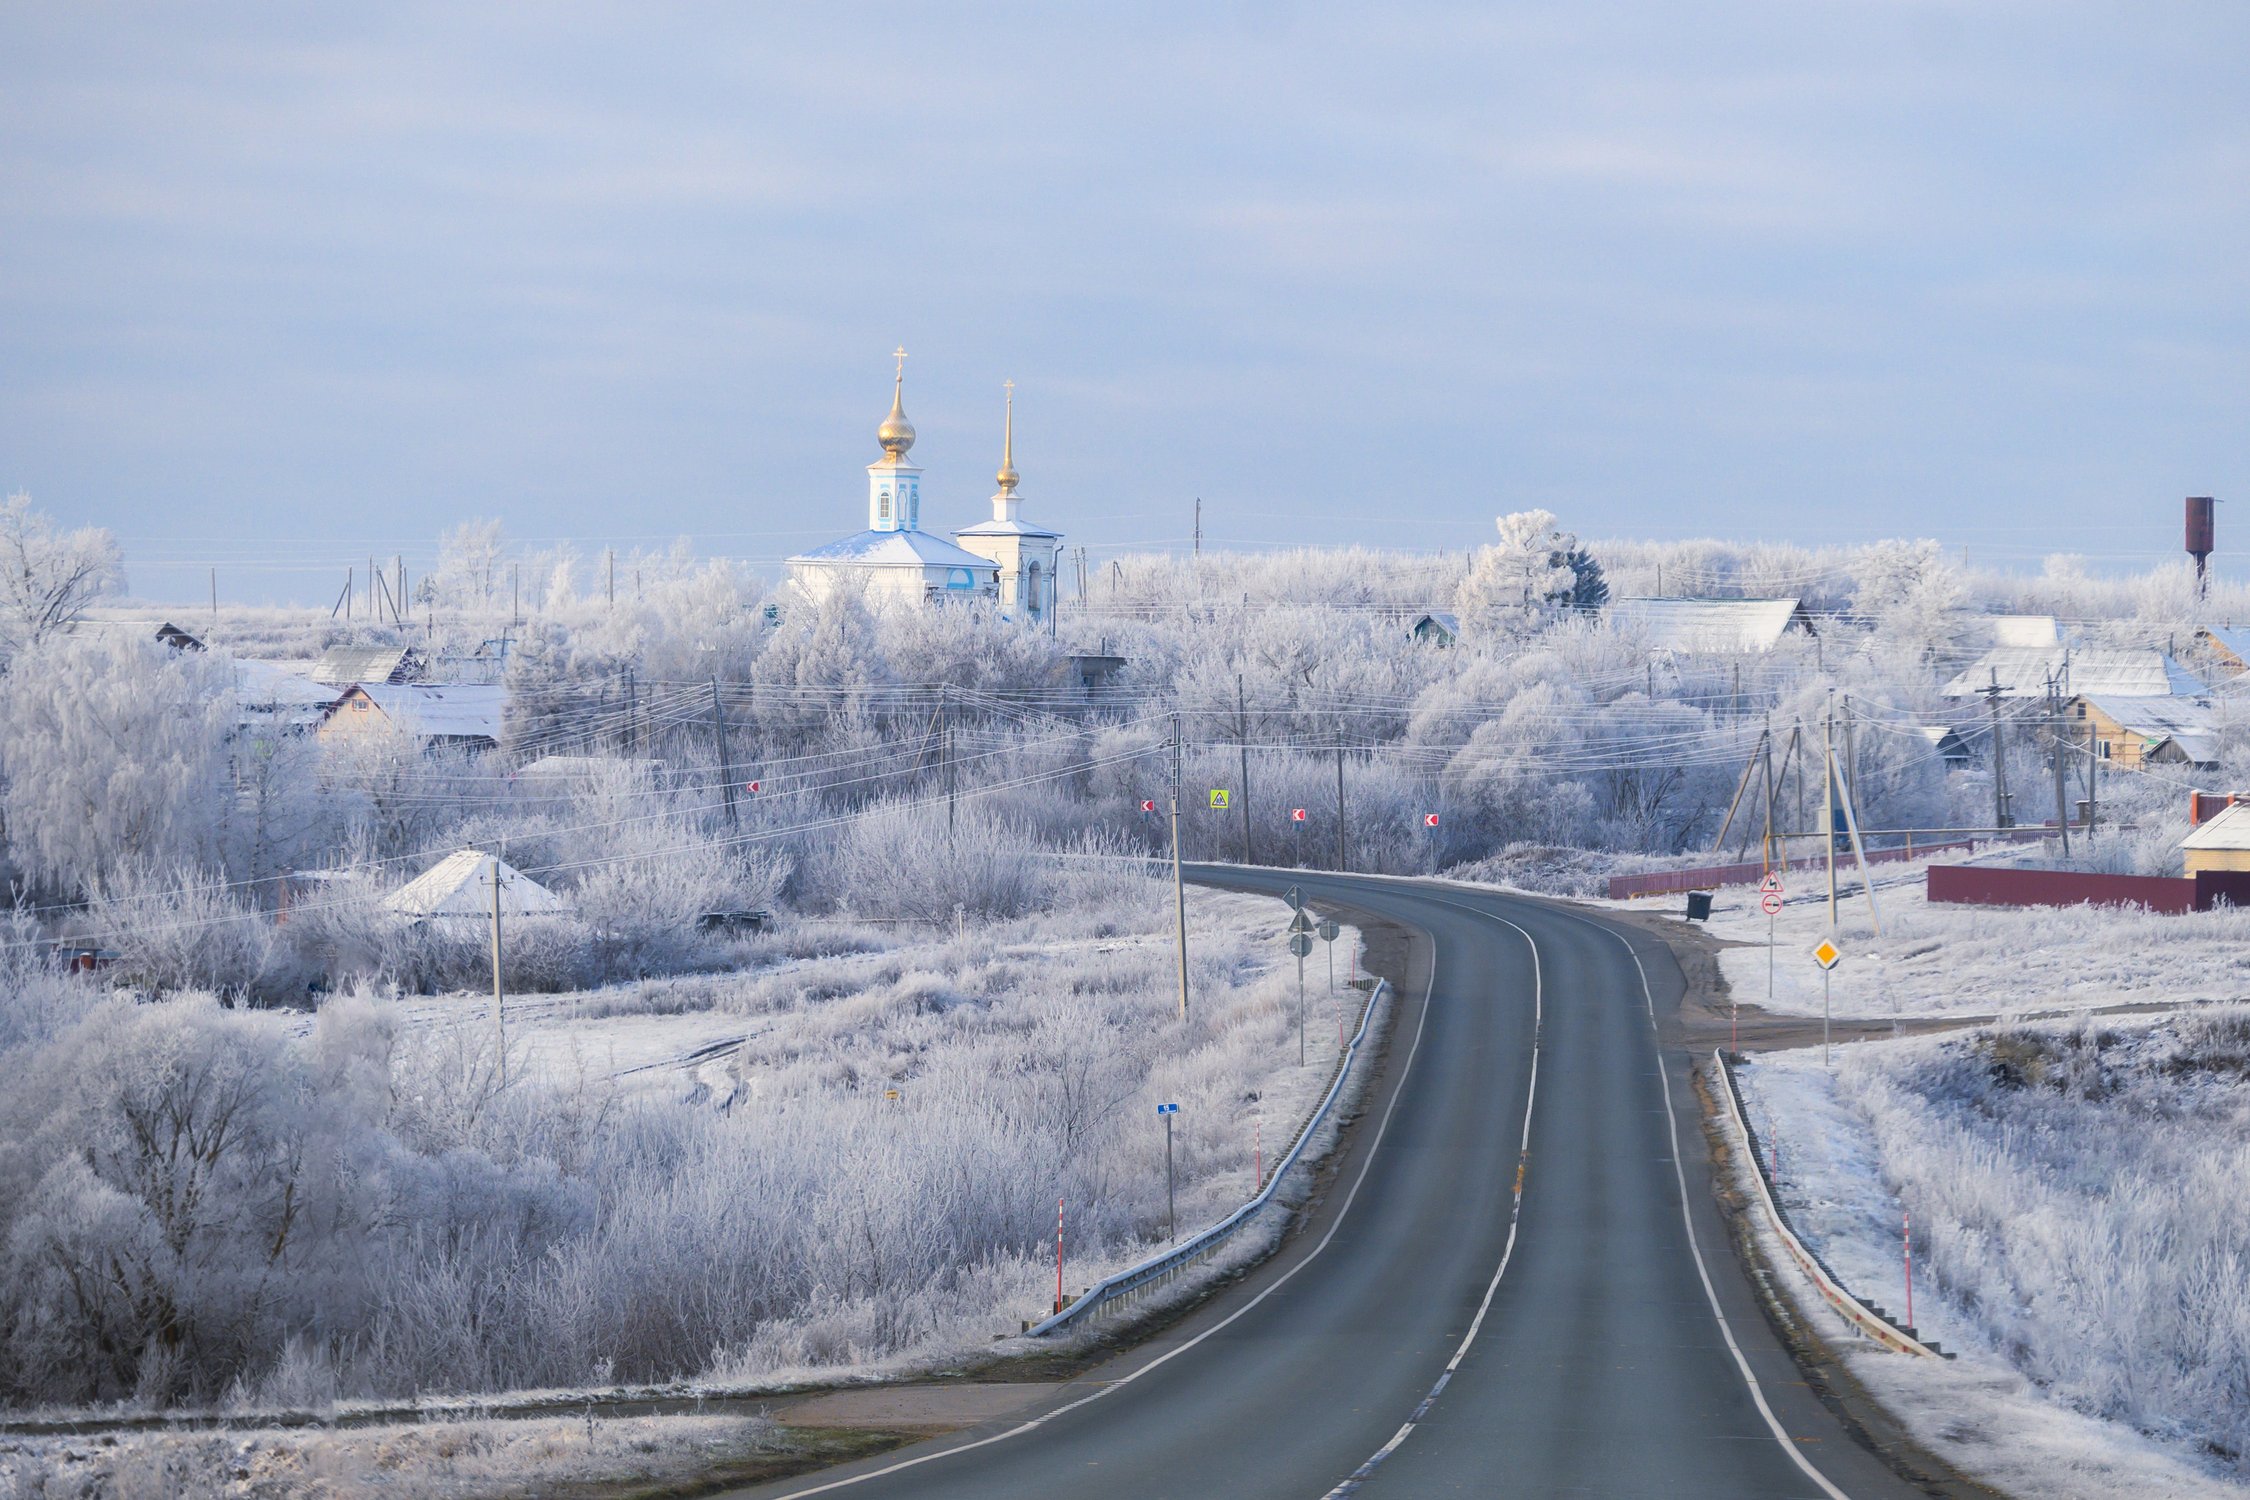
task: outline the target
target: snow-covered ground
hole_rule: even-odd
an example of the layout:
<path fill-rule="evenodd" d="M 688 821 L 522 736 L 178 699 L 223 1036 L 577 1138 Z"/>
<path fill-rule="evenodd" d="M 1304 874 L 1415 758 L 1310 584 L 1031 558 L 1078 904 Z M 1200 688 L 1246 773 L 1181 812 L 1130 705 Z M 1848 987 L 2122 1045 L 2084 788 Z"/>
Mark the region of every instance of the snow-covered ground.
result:
<path fill-rule="evenodd" d="M 1807 1290 L 1797 1299 L 1870 1387 L 1934 1452 L 2016 1496 L 2238 1498 L 2250 1480 L 2250 1299 L 2241 1269 L 2250 1223 L 2239 1189 L 2250 1159 L 2250 1008 L 2217 1007 L 2120 1025 L 2073 1020 L 1838 1047 L 1833 1071 L 1822 1069 L 1819 1048 L 1757 1056 L 1737 1072 L 1752 1123 L 1778 1148 L 1780 1196 L 1800 1234 L 1856 1293 L 1903 1315 L 1902 1212 L 1913 1210 L 1916 1321 L 1922 1333 L 1960 1354 L 1954 1363 L 1911 1359 L 1869 1347 Z"/>
<path fill-rule="evenodd" d="M 611 1416 L 589 1413 L 583 1416 L 516 1420 L 463 1419 L 370 1428 L 261 1428 L 36 1438 L 0 1437 L 0 1495 L 55 1500 L 366 1500 L 409 1495 L 416 1500 L 478 1500 L 505 1495 L 667 1491 L 783 1452 L 784 1434 L 758 1416 Z"/>
<path fill-rule="evenodd" d="M 2127 1005 L 2170 1005 L 2250 997 L 2250 909 L 2162 916 L 2133 908 L 2015 908 L 1933 905 L 1925 899 L 1927 860 L 1873 866 L 1883 933 L 1878 936 L 1855 874 L 1840 870 L 1837 943 L 1845 955 L 1830 979 L 1834 1016 L 1881 1020 L 1929 1016 L 2015 1015 Z M 1822 1005 L 1822 976 L 1811 952 L 1829 931 L 1824 876 L 1819 870 L 1786 872 L 1785 906 L 1773 921 L 1772 998 L 1769 994 L 1768 922 L 1754 887 L 1715 891 L 1710 933 L 1733 944 L 1719 959 L 1735 998 L 1783 1012 L 1818 1016 Z M 1606 904 L 1630 910 L 1679 910 L 1680 897 Z M 1951 852 L 1936 862 L 1959 863 L 1964 855 Z"/>

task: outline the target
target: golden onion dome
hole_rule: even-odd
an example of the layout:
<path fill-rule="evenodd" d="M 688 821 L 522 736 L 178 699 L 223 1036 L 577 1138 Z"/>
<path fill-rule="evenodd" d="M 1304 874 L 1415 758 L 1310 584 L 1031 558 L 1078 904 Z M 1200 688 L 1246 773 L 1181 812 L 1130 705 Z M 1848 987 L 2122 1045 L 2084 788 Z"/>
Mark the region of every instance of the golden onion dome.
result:
<path fill-rule="evenodd" d="M 901 373 L 894 386 L 894 402 L 888 415 L 878 429 L 878 442 L 892 458 L 902 458 L 915 442 L 915 430 L 903 413 L 903 377 Z"/>

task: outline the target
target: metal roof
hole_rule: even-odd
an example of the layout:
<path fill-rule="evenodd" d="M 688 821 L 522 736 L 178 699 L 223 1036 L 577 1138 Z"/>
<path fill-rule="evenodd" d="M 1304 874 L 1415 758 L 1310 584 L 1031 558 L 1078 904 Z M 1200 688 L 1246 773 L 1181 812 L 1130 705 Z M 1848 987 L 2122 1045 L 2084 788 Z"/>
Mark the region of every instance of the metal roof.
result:
<path fill-rule="evenodd" d="M 405 680 L 416 664 L 416 654 L 411 647 L 357 647 L 339 646 L 328 649 L 314 665 L 309 675 L 314 681 L 337 685 L 394 683 Z"/>
<path fill-rule="evenodd" d="M 2128 732 L 2154 744 L 2170 740 L 2191 760 L 2203 763 L 2217 760 L 2221 720 L 2208 699 L 2182 697 L 2130 697 L 2081 693 L 2079 697 Z"/>
<path fill-rule="evenodd" d="M 1613 629 L 1632 631 L 1644 637 L 1652 649 L 1684 653 L 1738 654 L 1770 651 L 1793 625 L 1809 628 L 1802 617 L 1800 602 L 1797 598 L 1752 599 L 1622 598 L 1609 602 L 1604 615 Z"/>
<path fill-rule="evenodd" d="M 2063 695 L 2138 698 L 2206 695 L 2210 688 L 2166 653 L 2153 649 L 2000 648 L 1988 652 L 1943 686 L 1941 693 L 1948 698 L 1982 697 L 1996 679 L 2003 698 L 2044 698 L 2052 676 Z"/>
<path fill-rule="evenodd" d="M 2199 825 L 2180 841 L 2179 847 L 2185 849 L 2218 850 L 2250 850 L 2250 804 L 2236 803 Z"/>
<path fill-rule="evenodd" d="M 867 530 L 786 559 L 791 564 L 838 564 L 856 567 L 929 567 L 968 568 L 994 573 L 998 567 L 992 560 L 970 552 L 932 534 L 917 530 L 878 531 Z"/>

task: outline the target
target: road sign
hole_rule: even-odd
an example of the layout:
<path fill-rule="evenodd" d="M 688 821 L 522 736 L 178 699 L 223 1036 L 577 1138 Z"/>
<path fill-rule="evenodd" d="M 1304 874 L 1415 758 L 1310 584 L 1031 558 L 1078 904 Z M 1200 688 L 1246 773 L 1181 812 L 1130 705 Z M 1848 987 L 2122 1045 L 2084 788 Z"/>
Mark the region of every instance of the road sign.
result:
<path fill-rule="evenodd" d="M 1324 919 L 1319 922 L 1317 929 L 1318 936 L 1325 942 L 1334 942 L 1340 934 L 1340 926 L 1334 919 Z"/>
<path fill-rule="evenodd" d="M 1302 893 L 1300 887 L 1293 885 L 1287 888 L 1283 899 L 1294 908 L 1302 908 Z"/>
<path fill-rule="evenodd" d="M 1300 807 L 1291 810 L 1291 818 L 1293 822 L 1300 823 L 1307 821 L 1307 809 Z"/>
<path fill-rule="evenodd" d="M 1152 814 L 1156 811 L 1156 805 L 1154 799 L 1142 799 L 1140 806 L 1141 813 Z"/>
<path fill-rule="evenodd" d="M 1424 814 L 1422 825 L 1433 830 L 1439 826 L 1439 815 L 1435 813 Z"/>
<path fill-rule="evenodd" d="M 1784 904 L 1782 895 L 1776 891 L 1766 891 L 1761 896 L 1760 901 L 1761 909 L 1770 916 L 1777 914 Z"/>
<path fill-rule="evenodd" d="M 1213 810 L 1227 810 L 1230 805 L 1230 793 L 1228 789 L 1211 789 L 1209 793 L 1209 807 Z"/>
<path fill-rule="evenodd" d="M 1762 893 L 1770 893 L 1778 895 L 1783 892 L 1783 887 L 1779 873 L 1769 872 L 1761 880 L 1759 888 Z"/>
<path fill-rule="evenodd" d="M 1298 932 L 1292 934 L 1289 940 L 1289 950 L 1294 957 L 1305 958 L 1310 954 L 1313 939 L 1308 933 Z"/>
<path fill-rule="evenodd" d="M 1315 923 L 1308 913 L 1300 909 L 1294 915 L 1287 931 L 1294 933 L 1306 933 L 1315 930 Z"/>
<path fill-rule="evenodd" d="M 1842 957 L 1842 953 L 1831 941 L 1824 939 L 1813 951 L 1813 956 L 1824 970 L 1832 970 Z"/>
<path fill-rule="evenodd" d="M 1179 1105 L 1175 1103 L 1160 1103 L 1157 1107 L 1157 1114 L 1164 1115 L 1176 1114 L 1179 1110 Z"/>
<path fill-rule="evenodd" d="M 755 794 L 762 790 L 762 780 L 752 780 L 746 783 L 746 787 L 749 792 Z"/>

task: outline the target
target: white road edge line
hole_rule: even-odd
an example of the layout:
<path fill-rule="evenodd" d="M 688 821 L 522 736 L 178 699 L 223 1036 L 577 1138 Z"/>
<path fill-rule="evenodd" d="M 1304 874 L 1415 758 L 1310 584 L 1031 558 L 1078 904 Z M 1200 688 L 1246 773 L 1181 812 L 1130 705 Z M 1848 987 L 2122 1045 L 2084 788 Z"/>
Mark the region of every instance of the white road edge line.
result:
<path fill-rule="evenodd" d="M 1659 1036 L 1656 1061 L 1665 1099 L 1667 1126 L 1673 1146 L 1673 1163 L 1679 1184 L 1683 1224 L 1702 1285 L 1720 1331 L 1757 1408 L 1776 1441 L 1802 1472 L 1819 1485 L 1829 1500 L 1849 1500 L 1849 1496 L 1811 1463 L 1788 1433 L 1768 1403 L 1759 1382 L 1738 1343 L 1718 1299 L 1697 1239 L 1689 1210 L 1689 1200 L 1677 1125 Z M 1657 1031 L 1652 989 L 1638 950 L 1616 929 L 1569 912 L 1561 913 L 1616 938 L 1632 957 L 1640 975 L 1652 1033 Z"/>
<path fill-rule="evenodd" d="M 1500 1259 L 1471 1324 L 1435 1383 L 1397 1432 L 1349 1476 L 1325 1494 L 1321 1500 L 1342 1500 L 1355 1492 L 1375 1470 L 1407 1440 L 1443 1392 L 1479 1334 L 1512 1257 L 1520 1225 L 1524 1179 L 1543 1030 L 1543 968 L 1537 945 L 1528 931 L 1505 918 L 1459 902 L 1430 895 L 1431 900 L 1508 927 L 1523 937 L 1533 957 L 1535 1010 L 1532 1060 L 1507 1239 Z"/>
<path fill-rule="evenodd" d="M 1116 1392 L 1215 1335 L 1257 1307 L 1325 1251 L 1344 1222 L 1370 1172 L 1400 1098 L 1404 1095 L 1423 1036 L 1437 968 L 1434 937 L 1430 975 L 1404 1067 L 1352 1186 L 1325 1234 L 1314 1248 L 1255 1297 L 1217 1324 L 1128 1374 L 1079 1399 L 991 1436 L 806 1488 L 777 1492 L 773 1500 L 794 1500 L 847 1487 L 1009 1440 Z"/>

